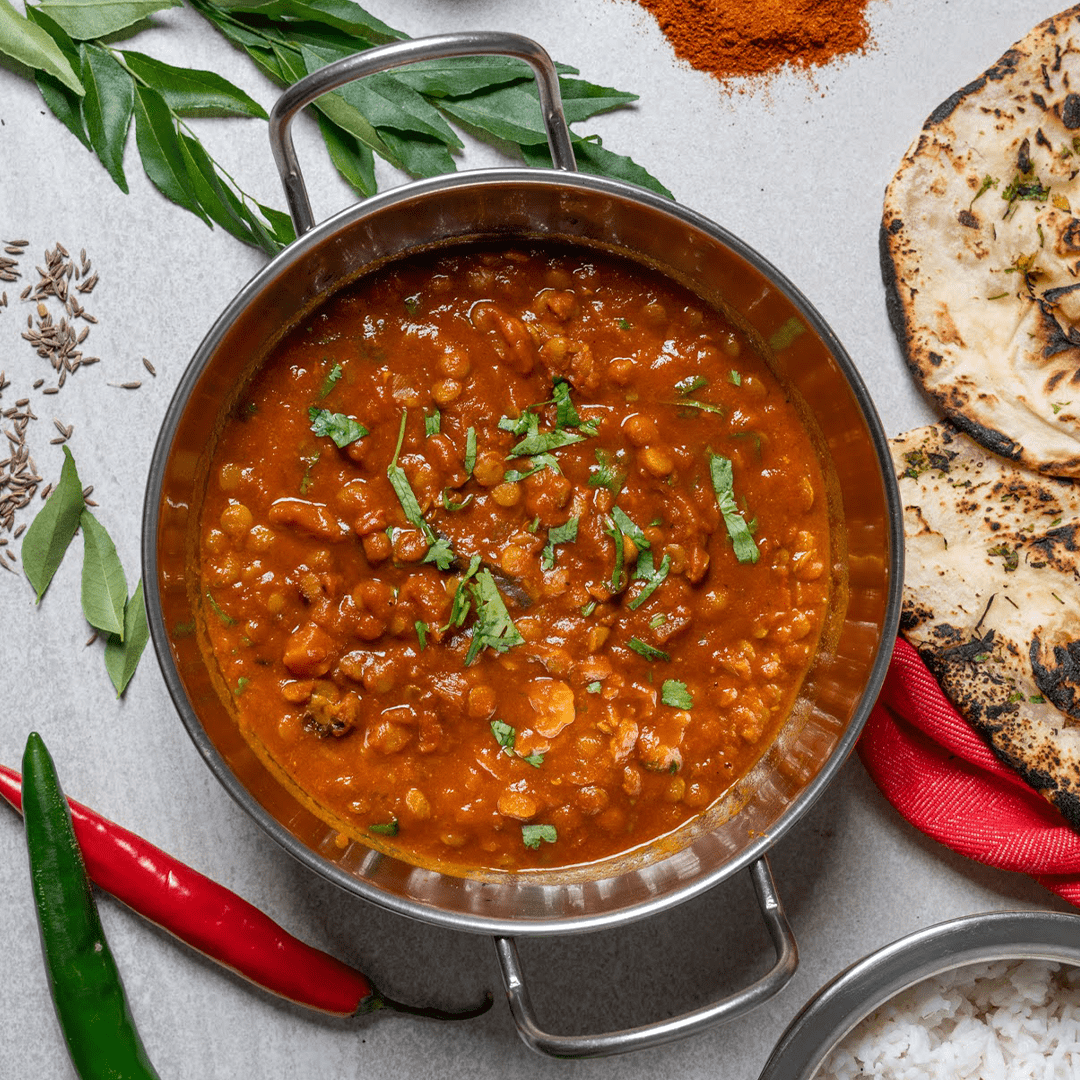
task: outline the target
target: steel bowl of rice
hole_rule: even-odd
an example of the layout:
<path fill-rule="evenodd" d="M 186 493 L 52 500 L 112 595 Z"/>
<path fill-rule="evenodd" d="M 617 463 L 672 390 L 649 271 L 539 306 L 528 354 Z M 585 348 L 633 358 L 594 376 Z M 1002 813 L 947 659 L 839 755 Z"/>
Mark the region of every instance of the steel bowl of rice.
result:
<path fill-rule="evenodd" d="M 973 915 L 929 927 L 889 944 L 845 970 L 821 990 L 792 1021 L 767 1062 L 759 1080 L 849 1080 L 860 1076 L 889 1080 L 1069 1080 L 1080 1075 L 1080 916 L 1042 911 L 1009 911 Z"/>

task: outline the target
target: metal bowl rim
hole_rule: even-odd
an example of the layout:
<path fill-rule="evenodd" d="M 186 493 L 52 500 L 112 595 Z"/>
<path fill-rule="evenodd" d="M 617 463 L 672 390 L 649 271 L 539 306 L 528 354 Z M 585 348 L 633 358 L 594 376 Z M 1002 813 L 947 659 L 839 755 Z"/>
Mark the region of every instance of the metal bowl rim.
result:
<path fill-rule="evenodd" d="M 964 966 L 997 960 L 1041 959 L 1080 966 L 1080 914 L 1039 910 L 1008 910 L 972 914 L 927 927 L 893 941 L 844 969 L 812 996 L 786 1028 L 759 1076 L 759 1080 L 811 1080 L 834 1047 L 873 1011 L 904 990 L 924 980 Z"/>
<path fill-rule="evenodd" d="M 868 389 L 837 336 L 801 291 L 757 251 L 718 224 L 695 211 L 632 184 L 586 174 L 526 168 L 499 168 L 467 171 L 401 185 L 341 210 L 298 238 L 252 276 L 220 314 L 190 359 L 165 413 L 151 459 L 142 519 L 142 565 L 148 623 L 158 663 L 174 704 L 196 748 L 226 791 L 273 839 L 302 864 L 343 889 L 406 917 L 469 932 L 539 936 L 600 930 L 653 915 L 695 897 L 763 856 L 809 809 L 842 766 L 860 734 L 884 680 L 900 618 L 904 549 L 900 500 L 886 437 Z M 746 260 L 780 290 L 817 333 L 837 363 L 856 400 L 872 439 L 886 496 L 891 567 L 880 646 L 869 671 L 850 725 L 816 776 L 788 806 L 769 832 L 758 837 L 735 858 L 676 888 L 611 912 L 540 920 L 502 919 L 442 910 L 428 904 L 399 897 L 350 874 L 305 845 L 268 814 L 234 774 L 207 735 L 186 694 L 172 658 L 157 589 L 158 576 L 157 543 L 161 490 L 173 439 L 193 389 L 227 330 L 270 280 L 339 231 L 363 217 L 405 201 L 454 188 L 508 183 L 585 189 L 631 200 L 700 230 Z"/>

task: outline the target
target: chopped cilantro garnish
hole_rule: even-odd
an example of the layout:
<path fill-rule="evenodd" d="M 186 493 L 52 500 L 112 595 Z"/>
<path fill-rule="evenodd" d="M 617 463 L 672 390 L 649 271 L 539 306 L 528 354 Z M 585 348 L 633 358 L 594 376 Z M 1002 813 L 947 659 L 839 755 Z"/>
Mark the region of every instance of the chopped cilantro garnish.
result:
<path fill-rule="evenodd" d="M 643 532 L 623 510 L 616 505 L 611 509 L 611 516 L 623 534 L 633 540 L 639 551 L 650 549 L 650 544 Z"/>
<path fill-rule="evenodd" d="M 598 605 L 596 600 L 591 600 L 582 606 L 581 611 L 582 616 L 586 618 L 590 616 L 595 610 Z"/>
<path fill-rule="evenodd" d="M 615 557 L 611 577 L 607 585 L 613 594 L 621 592 L 626 583 L 624 561 L 624 535 L 617 523 L 613 523 L 610 528 L 605 528 L 604 533 L 613 539 L 615 551 Z"/>
<path fill-rule="evenodd" d="M 331 369 L 327 375 L 322 385 L 320 393 L 320 399 L 326 397 L 332 390 L 343 374 L 343 370 L 340 363 L 334 363 Z"/>
<path fill-rule="evenodd" d="M 537 432 L 527 435 L 515 445 L 507 456 L 510 458 L 543 454 L 584 440 L 587 437 L 579 432 L 562 429 L 556 429 L 549 432 Z"/>
<path fill-rule="evenodd" d="M 542 842 L 554 843 L 557 839 L 557 832 L 554 825 L 537 825 L 525 824 L 521 826 L 523 842 L 527 848 L 538 849 Z"/>
<path fill-rule="evenodd" d="M 736 386 L 741 386 L 742 378 L 741 374 L 737 370 L 733 369 L 729 373 L 729 382 Z"/>
<path fill-rule="evenodd" d="M 514 624 L 489 570 L 483 569 L 477 573 L 475 581 L 470 585 L 476 609 L 476 619 L 473 629 L 473 636 L 465 661 L 466 666 L 471 664 L 482 649 L 486 647 L 503 653 L 511 647 L 521 644 L 524 640 Z"/>
<path fill-rule="evenodd" d="M 558 474 L 562 475 L 557 459 L 550 454 L 544 453 L 532 456 L 527 460 L 532 467 L 527 470 L 507 470 L 504 474 L 503 481 L 512 482 L 519 482 L 545 469 L 550 469 Z"/>
<path fill-rule="evenodd" d="M 1067 401 L 1063 402 L 1051 402 L 1053 413 L 1056 415 L 1064 408 L 1071 405 L 1071 401 Z"/>
<path fill-rule="evenodd" d="M 667 621 L 667 615 L 661 611 L 652 617 L 649 622 L 650 629 L 657 629 Z"/>
<path fill-rule="evenodd" d="M 246 677 L 240 677 L 237 682 L 236 688 L 233 690 L 235 696 L 241 696 L 243 693 L 251 681 Z"/>
<path fill-rule="evenodd" d="M 709 385 L 709 381 L 704 375 L 698 374 L 692 376 L 688 376 L 676 382 L 674 389 L 681 395 L 689 395 Z"/>
<path fill-rule="evenodd" d="M 437 406 L 432 414 L 425 414 L 424 418 L 425 428 L 425 435 L 428 437 L 439 434 L 441 430 L 441 413 Z"/>
<path fill-rule="evenodd" d="M 632 329 L 632 323 L 625 318 L 621 318 L 617 320 L 617 324 L 619 329 L 625 331 Z"/>
<path fill-rule="evenodd" d="M 428 627 L 427 623 L 419 619 L 414 621 L 414 627 L 416 631 L 418 639 L 420 651 L 422 651 L 426 648 Z"/>
<path fill-rule="evenodd" d="M 1045 698 L 1041 695 L 1033 695 L 1028 698 L 1029 703 L 1040 704 L 1045 703 Z"/>
<path fill-rule="evenodd" d="M 716 414 L 722 416 L 726 415 L 723 407 L 713 404 L 687 397 L 675 403 L 682 407 L 686 407 Z"/>
<path fill-rule="evenodd" d="M 597 422 L 584 420 L 579 415 L 571 400 L 569 383 L 561 379 L 556 379 L 553 386 L 553 401 L 556 406 L 557 415 L 556 426 L 560 428 L 572 427 L 580 429 L 588 435 L 592 436 L 597 433 Z"/>
<path fill-rule="evenodd" d="M 399 827 L 397 819 L 392 819 L 391 821 L 384 823 L 369 824 L 367 827 L 369 831 L 380 835 L 393 836 L 398 835 Z"/>
<path fill-rule="evenodd" d="M 475 427 L 469 427 L 466 436 L 466 449 L 464 461 L 466 476 L 471 478 L 475 466 L 477 454 L 477 441 Z"/>
<path fill-rule="evenodd" d="M 632 650 L 648 660 L 657 660 L 670 661 L 670 655 L 666 652 L 652 646 L 636 637 L 631 637 L 627 643 L 628 647 Z"/>
<path fill-rule="evenodd" d="M 491 730 L 498 744 L 508 756 L 514 756 L 514 746 L 516 738 L 516 732 L 515 728 L 501 720 L 492 720 L 490 724 Z"/>
<path fill-rule="evenodd" d="M 661 696 L 662 704 L 679 709 L 688 710 L 693 707 L 693 695 L 688 689 L 686 683 L 676 680 L 665 680 L 662 685 Z"/>
<path fill-rule="evenodd" d="M 555 544 L 574 542 L 577 538 L 579 518 L 575 516 L 569 519 L 564 525 L 555 527 L 548 531 L 548 540 L 541 554 L 541 567 L 545 570 L 550 570 L 554 568 L 556 560 Z"/>
<path fill-rule="evenodd" d="M 471 607 L 471 598 L 468 589 L 469 582 L 479 571 L 481 559 L 478 555 L 474 555 L 470 561 L 469 567 L 458 583 L 453 598 L 449 620 L 443 628 L 444 632 L 452 628 L 460 627 L 464 622 Z"/>
<path fill-rule="evenodd" d="M 308 411 L 311 432 L 321 437 L 330 437 L 339 448 L 345 448 L 368 434 L 368 429 L 354 419 L 341 413 L 335 413 L 312 406 Z"/>
<path fill-rule="evenodd" d="M 452 512 L 464 509 L 474 498 L 474 493 L 467 494 L 464 499 L 456 503 L 450 502 L 449 489 L 444 489 L 441 496 L 442 506 L 448 511 Z"/>
<path fill-rule="evenodd" d="M 602 683 L 599 681 L 593 681 L 586 685 L 586 692 L 593 694 L 601 693 L 602 688 Z"/>
<path fill-rule="evenodd" d="M 226 613 L 210 592 L 208 590 L 205 595 L 212 609 L 223 625 L 228 626 L 234 625 L 236 620 Z"/>
<path fill-rule="evenodd" d="M 537 533 L 540 523 L 539 514 L 526 526 L 527 531 L 533 534 Z"/>
<path fill-rule="evenodd" d="M 591 470 L 588 480 L 588 484 L 593 487 L 604 487 L 617 496 L 622 487 L 625 477 L 625 473 L 617 468 L 617 456 L 613 455 L 601 448 L 597 448 L 594 453 L 598 465 Z"/>
<path fill-rule="evenodd" d="M 798 317 L 790 316 L 768 339 L 769 346 L 774 352 L 778 352 L 789 346 L 806 331 L 806 327 Z"/>
<path fill-rule="evenodd" d="M 509 757 L 516 757 L 537 769 L 542 765 L 544 757 L 543 753 L 537 752 L 527 755 L 520 754 L 515 748 L 516 738 L 516 732 L 515 728 L 501 720 L 492 720 L 490 724 L 493 735 L 500 746 Z"/>
<path fill-rule="evenodd" d="M 387 469 L 387 475 L 407 519 L 420 531 L 430 547 L 422 562 L 433 563 L 441 570 L 448 570 L 456 558 L 449 542 L 446 538 L 437 536 L 423 517 L 415 494 L 405 472 L 397 463 L 403 442 L 408 411 L 404 409 L 397 443 L 393 457 Z"/>
<path fill-rule="evenodd" d="M 651 551 L 645 551 L 639 555 L 635 571 L 634 580 L 644 582 L 644 587 L 630 602 L 629 606 L 633 611 L 644 603 L 667 577 L 671 563 L 670 555 L 665 554 L 658 568 L 654 566 L 653 555 Z"/>
<path fill-rule="evenodd" d="M 420 295 L 419 293 L 409 296 L 404 299 L 404 305 L 408 314 L 412 316 L 416 314 L 420 305 Z"/>
<path fill-rule="evenodd" d="M 710 454 L 710 470 L 712 482 L 729 537 L 732 541 L 736 557 L 740 563 L 757 563 L 760 553 L 749 527 L 735 500 L 733 485 L 733 474 L 731 460 L 721 455 Z"/>

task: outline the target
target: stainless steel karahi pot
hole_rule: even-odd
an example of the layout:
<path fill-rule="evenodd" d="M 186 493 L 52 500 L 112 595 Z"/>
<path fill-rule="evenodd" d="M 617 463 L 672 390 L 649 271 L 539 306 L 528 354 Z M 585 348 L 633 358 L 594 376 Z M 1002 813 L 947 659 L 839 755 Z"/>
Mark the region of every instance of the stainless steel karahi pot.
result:
<path fill-rule="evenodd" d="M 883 431 L 861 378 L 833 333 L 804 297 L 760 255 L 704 216 L 630 184 L 578 174 L 552 61 L 536 43 L 507 33 L 466 33 L 393 43 L 327 66 L 283 93 L 271 116 L 271 142 L 298 236 L 242 289 L 221 315 L 196 352 L 172 400 L 153 457 L 144 513 L 143 560 L 150 631 L 168 687 L 194 744 L 225 788 L 297 860 L 345 889 L 402 915 L 465 931 L 493 935 L 513 1016 L 528 1046 L 555 1056 L 599 1056 L 668 1042 L 743 1012 L 778 992 L 794 973 L 798 954 L 768 867 L 766 851 L 812 804 L 850 752 L 882 682 L 898 623 L 903 544 L 899 501 Z M 667 274 L 718 306 L 751 334 L 815 432 L 835 511 L 834 563 L 843 570 L 828 632 L 792 716 L 755 767 L 717 806 L 645 851 L 570 870 L 457 876 L 418 867 L 355 842 L 340 850 L 333 830 L 276 781 L 239 735 L 229 694 L 200 644 L 195 566 L 200 506 L 210 455 L 224 420 L 269 349 L 327 296 L 371 268 L 412 252 L 472 240 L 570 241 L 627 256 Z M 315 98 L 349 81 L 414 60 L 497 53 L 527 61 L 536 75 L 554 169 L 502 168 L 460 173 L 403 185 L 315 224 L 288 128 L 294 115 Z M 566 934 L 616 926 L 665 911 L 744 869 L 750 873 L 776 953 L 775 965 L 760 980 L 692 1013 L 643 1027 L 600 1035 L 560 1036 L 543 1032 L 534 1017 L 514 943 L 515 936 Z"/>

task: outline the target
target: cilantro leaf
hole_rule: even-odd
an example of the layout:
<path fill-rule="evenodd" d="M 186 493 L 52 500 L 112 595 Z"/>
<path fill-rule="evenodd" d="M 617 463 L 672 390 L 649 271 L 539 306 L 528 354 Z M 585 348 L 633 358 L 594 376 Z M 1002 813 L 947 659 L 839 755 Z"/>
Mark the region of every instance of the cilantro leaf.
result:
<path fill-rule="evenodd" d="M 320 392 L 320 399 L 325 398 L 333 389 L 336 384 L 341 378 L 343 374 L 343 370 L 340 363 L 334 363 L 323 383 Z"/>
<path fill-rule="evenodd" d="M 578 432 L 561 429 L 557 429 L 549 432 L 538 432 L 528 435 L 517 443 L 508 454 L 508 458 L 544 454 L 584 440 L 587 436 Z"/>
<path fill-rule="evenodd" d="M 492 720 L 490 724 L 491 730 L 498 744 L 508 756 L 514 757 L 514 746 L 516 739 L 516 732 L 515 728 L 501 720 Z"/>
<path fill-rule="evenodd" d="M 462 626 L 469 612 L 471 605 L 471 598 L 468 588 L 469 583 L 479 570 L 481 560 L 478 555 L 474 555 L 470 561 L 469 566 L 457 585 L 451 607 L 450 617 L 446 625 L 442 628 L 444 633 L 449 629 Z"/>
<path fill-rule="evenodd" d="M 424 419 L 425 427 L 425 435 L 428 437 L 439 434 L 441 430 L 441 411 L 436 407 L 431 415 L 425 413 Z"/>
<path fill-rule="evenodd" d="M 732 541 L 736 557 L 740 563 L 756 563 L 761 555 L 742 513 L 739 509 L 734 496 L 732 463 L 730 459 L 713 453 L 710 457 L 710 472 L 713 486 L 729 537 Z"/>
<path fill-rule="evenodd" d="M 612 507 L 611 516 L 624 535 L 633 540 L 639 551 L 648 551 L 651 545 L 643 532 L 623 510 L 616 505 Z"/>
<path fill-rule="evenodd" d="M 369 831 L 380 835 L 393 836 L 398 835 L 399 827 L 397 819 L 391 819 L 390 822 L 370 824 L 367 827 Z"/>
<path fill-rule="evenodd" d="M 657 660 L 670 661 L 670 655 L 666 652 L 652 646 L 636 637 L 631 637 L 627 644 L 629 648 L 643 657 L 648 660 Z"/>
<path fill-rule="evenodd" d="M 555 545 L 561 543 L 575 542 L 577 538 L 579 518 L 575 516 L 569 519 L 564 525 L 553 528 L 548 531 L 548 540 L 541 554 L 541 565 L 544 570 L 550 570 L 554 568 L 556 560 Z"/>
<path fill-rule="evenodd" d="M 465 661 L 466 666 L 470 665 L 482 649 L 486 647 L 498 652 L 506 652 L 510 647 L 522 644 L 524 640 L 514 624 L 489 570 L 483 569 L 478 572 L 471 587 L 476 613 L 472 639 Z"/>
<path fill-rule="evenodd" d="M 537 825 L 525 824 L 521 827 L 523 841 L 526 847 L 533 849 L 539 849 L 541 842 L 555 843 L 557 839 L 557 832 L 554 825 Z"/>
<path fill-rule="evenodd" d="M 432 562 L 441 570 L 448 570 L 455 560 L 455 555 L 448 539 L 438 536 L 423 517 L 418 501 L 405 472 L 398 463 L 400 453 L 404 438 L 408 410 L 403 411 L 397 444 L 391 462 L 387 469 L 387 475 L 406 517 L 422 534 L 430 547 L 423 560 L 424 563 Z"/>
<path fill-rule="evenodd" d="M 689 395 L 709 385 L 708 379 L 704 375 L 698 374 L 692 376 L 688 376 L 676 382 L 674 389 L 681 395 Z"/>
<path fill-rule="evenodd" d="M 618 457 L 601 448 L 597 448 L 594 453 L 598 465 L 591 470 L 587 483 L 593 487 L 605 487 L 614 495 L 618 495 L 625 480 L 625 472 L 618 469 L 617 465 Z"/>
<path fill-rule="evenodd" d="M 316 435 L 322 437 L 330 437 L 339 448 L 344 448 L 364 437 L 369 433 L 365 426 L 354 419 L 341 413 L 335 413 L 313 406 L 307 411 L 311 422 L 310 429 Z"/>
<path fill-rule="evenodd" d="M 629 602 L 630 609 L 635 610 L 644 603 L 667 577 L 670 569 L 671 562 L 670 555 L 665 554 L 658 568 L 654 566 L 653 552 L 646 550 L 640 554 L 636 566 L 634 580 L 645 582 L 644 588 Z"/>
<path fill-rule="evenodd" d="M 477 441 L 476 432 L 474 427 L 469 427 L 466 436 L 466 449 L 464 461 L 464 465 L 467 477 L 471 477 L 475 466 L 477 454 Z"/>
<path fill-rule="evenodd" d="M 556 426 L 560 428 L 572 427 L 580 429 L 588 435 L 592 436 L 597 433 L 598 423 L 594 420 L 583 420 L 578 413 L 570 397 L 570 387 L 568 381 L 558 378 L 553 385 L 553 402 L 556 406 L 557 419 Z"/>
<path fill-rule="evenodd" d="M 676 680 L 665 680 L 662 685 L 661 696 L 661 701 L 665 705 L 684 710 L 690 710 L 693 705 L 693 695 L 688 689 L 686 683 Z"/>
<path fill-rule="evenodd" d="M 516 731 L 512 726 L 500 720 L 491 720 L 490 725 L 493 735 L 500 746 L 508 756 L 515 757 L 536 768 L 542 766 L 544 755 L 538 752 L 528 755 L 522 755 L 515 749 Z"/>

